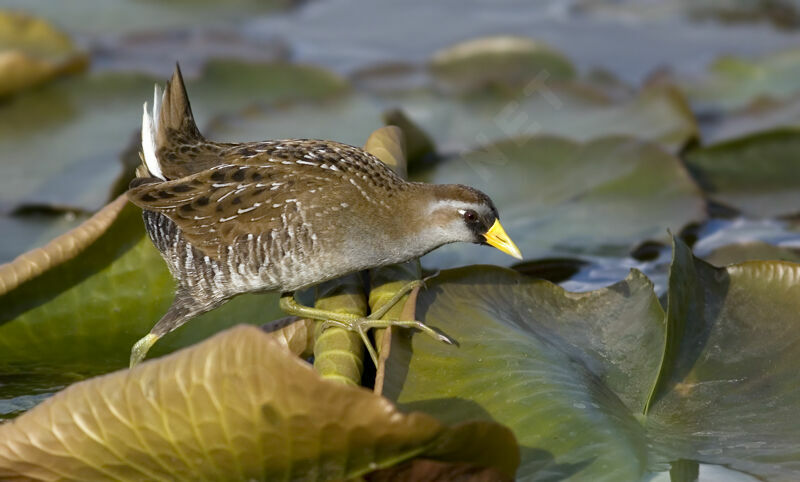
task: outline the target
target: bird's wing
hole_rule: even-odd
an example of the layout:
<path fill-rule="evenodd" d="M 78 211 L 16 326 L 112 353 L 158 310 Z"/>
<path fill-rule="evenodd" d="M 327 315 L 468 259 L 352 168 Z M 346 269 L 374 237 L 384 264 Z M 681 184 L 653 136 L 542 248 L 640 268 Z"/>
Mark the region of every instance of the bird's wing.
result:
<path fill-rule="evenodd" d="M 145 183 L 132 187 L 128 192 L 129 199 L 143 209 L 162 213 L 171 219 L 181 230 L 187 241 L 211 255 L 217 252 L 219 247 L 229 245 L 242 235 L 256 235 L 274 230 L 285 231 L 287 225 L 324 208 L 332 196 L 338 198 L 348 190 L 347 185 L 336 189 L 331 184 L 339 185 L 336 177 L 307 175 L 301 170 L 275 163 L 266 165 L 252 166 L 225 164 L 177 180 Z"/>

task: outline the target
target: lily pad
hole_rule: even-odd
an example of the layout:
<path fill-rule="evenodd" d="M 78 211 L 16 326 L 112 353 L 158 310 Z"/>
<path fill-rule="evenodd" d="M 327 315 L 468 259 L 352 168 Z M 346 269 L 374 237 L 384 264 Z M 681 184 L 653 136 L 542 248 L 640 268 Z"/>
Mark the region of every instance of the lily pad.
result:
<path fill-rule="evenodd" d="M 599 90 L 582 83 L 557 83 L 541 80 L 532 83 L 512 95 L 474 94 L 468 98 L 452 96 L 448 97 L 426 90 L 397 93 L 382 100 L 386 108 L 401 108 L 409 118 L 431 136 L 440 152 L 450 153 L 459 152 L 505 138 L 536 134 L 551 134 L 582 141 L 610 135 L 629 135 L 658 142 L 674 153 L 698 135 L 698 126 L 680 91 L 668 86 L 647 88 L 635 96 L 615 103 Z"/>
<path fill-rule="evenodd" d="M 473 186 L 484 191 L 494 200 L 505 228 L 527 259 L 550 257 L 571 257 L 582 254 L 624 256 L 643 240 L 666 240 L 668 227 L 677 232 L 685 225 L 705 218 L 704 203 L 701 193 L 678 159 L 653 144 L 628 138 L 613 137 L 582 143 L 546 136 L 532 136 L 503 141 L 440 164 L 423 180 L 439 183 L 459 183 Z M 469 245 L 448 245 L 423 257 L 423 267 L 440 268 L 472 264 L 476 261 L 509 266 L 512 258 L 484 247 Z"/>
<path fill-rule="evenodd" d="M 343 78 L 327 70 L 318 67 L 281 62 L 267 63 L 257 63 L 235 60 L 216 60 L 208 63 L 198 78 L 187 80 L 187 89 L 195 118 L 202 124 L 208 122 L 213 115 L 238 112 L 245 107 L 280 103 L 303 100 L 310 101 L 331 98 L 348 91 L 349 85 Z"/>
<path fill-rule="evenodd" d="M 350 95 L 320 102 L 287 102 L 272 106 L 260 108 L 252 108 L 239 116 L 228 116 L 215 119 L 208 128 L 208 137 L 231 142 L 254 141 L 269 139 L 304 138 L 329 139 L 354 145 L 361 145 L 370 132 L 383 125 L 379 108 L 375 103 L 362 96 Z"/>
<path fill-rule="evenodd" d="M 15 97 L 0 107 L 0 148 L 5 154 L 0 181 L 0 204 L 8 207 L 21 203 L 60 205 L 95 210 L 109 200 L 109 185 L 121 168 L 118 155 L 136 133 L 140 123 L 142 103 L 152 94 L 154 79 L 136 75 L 122 74 L 90 75 L 67 79 Z"/>
<path fill-rule="evenodd" d="M 714 250 L 706 256 L 702 257 L 709 263 L 716 266 L 725 266 L 731 264 L 754 260 L 776 260 L 800 263 L 800 250 L 781 247 L 762 242 L 755 241 L 747 243 L 722 246 Z"/>
<path fill-rule="evenodd" d="M 473 39 L 448 47 L 437 52 L 432 57 L 429 65 L 432 73 L 441 83 L 460 91 L 467 91 L 487 87 L 500 87 L 521 88 L 542 77 L 553 80 L 571 80 L 575 75 L 575 68 L 564 55 L 543 42 L 525 37 L 509 36 L 494 36 Z"/>
<path fill-rule="evenodd" d="M 800 129 L 788 127 L 749 136 L 693 150 L 685 156 L 686 163 L 700 184 L 713 200 L 735 208 L 748 215 L 765 217 L 790 215 L 800 213 Z"/>
<path fill-rule="evenodd" d="M 3 268 L 3 292 L 0 297 L 0 372 L 5 376 L 28 373 L 30 384 L 38 386 L 51 382 L 53 390 L 62 387 L 54 375 L 69 372 L 80 378 L 127 366 L 131 346 L 152 327 L 164 313 L 172 300 L 174 284 L 161 257 L 145 234 L 140 209 L 128 204 L 115 215 L 112 222 L 95 236 L 65 247 L 66 251 L 46 248 L 51 253 L 44 256 L 26 256 Z M 239 296 L 220 308 L 198 317 L 166 336 L 155 345 L 151 355 L 159 355 L 197 342 L 220 330 L 238 323 L 261 324 L 283 316 L 278 307 L 277 294 Z M 26 393 L 24 384 L 18 384 L 14 394 L 3 389 L 1 398 L 9 399 Z M 0 402 L 0 417 L 12 409 Z M 14 273 L 10 283 L 6 283 L 6 273 Z M 60 251 L 66 253 L 62 260 L 58 258 Z"/>
<path fill-rule="evenodd" d="M 0 97 L 40 84 L 60 74 L 84 70 L 88 64 L 88 57 L 74 46 L 69 37 L 43 20 L 22 13 L 0 10 Z"/>
<path fill-rule="evenodd" d="M 716 465 L 770 480 L 795 480 L 800 474 L 796 466 L 800 451 L 796 438 L 800 424 L 795 414 L 799 401 L 795 364 L 800 348 L 797 314 L 800 309 L 800 265 L 783 262 L 752 262 L 717 269 L 693 257 L 683 242 L 675 241 L 666 312 L 662 309 L 646 277 L 635 271 L 624 281 L 590 293 L 570 293 L 557 286 L 494 267 L 472 267 L 446 271 L 430 281 L 417 300 L 417 318 L 455 338 L 460 346 L 444 346 L 424 337 L 393 334 L 389 357 L 383 367 L 383 393 L 405 410 L 421 410 L 445 421 L 481 417 L 509 425 L 523 449 L 518 477 L 528 480 L 567 478 L 571 480 L 641 480 L 668 469 L 668 462 L 684 460 Z"/>
<path fill-rule="evenodd" d="M 651 355 L 660 351 L 664 332 L 660 306 L 648 280 L 637 272 L 617 285 L 592 293 L 572 294 L 549 282 L 529 279 L 511 271 L 490 267 L 472 267 L 443 272 L 428 283 L 428 289 L 420 292 L 417 304 L 417 318 L 455 338 L 459 346 L 451 346 L 393 332 L 390 356 L 385 365 L 384 395 L 397 402 L 402 409 L 427 412 L 446 422 L 466 418 L 492 419 L 513 429 L 522 449 L 522 462 L 518 475 L 525 479 L 548 476 L 555 479 L 596 480 L 636 480 L 646 467 L 645 436 L 634 415 L 642 410 L 658 370 L 659 359 Z"/>
<path fill-rule="evenodd" d="M 767 480 L 793 480 L 799 477 L 800 446 L 797 442 L 800 422 L 795 415 L 800 396 L 796 389 L 797 371 L 793 361 L 800 355 L 800 332 L 797 328 L 800 305 L 800 264 L 776 261 L 753 261 L 721 268 L 715 268 L 693 257 L 686 246 L 677 241 L 671 270 L 667 316 L 667 339 L 661 371 L 650 403 L 645 426 L 659 458 L 672 460 L 687 459 L 724 466 Z"/>
<path fill-rule="evenodd" d="M 731 56 L 723 56 L 712 64 L 706 77 L 698 80 L 687 80 L 682 82 L 682 87 L 694 107 L 700 110 L 728 110 L 741 108 L 760 98 L 785 99 L 800 91 L 797 79 L 800 74 L 800 49 L 794 48 L 773 53 L 753 60 Z"/>
<path fill-rule="evenodd" d="M 255 327 L 236 327 L 194 347 L 129 371 L 121 371 L 74 385 L 11 422 L 0 426 L 0 478 L 143 479 L 209 479 L 234 478 L 245 480 L 348 479 L 422 455 L 448 461 L 475 462 L 495 468 L 507 477 L 512 477 L 519 460 L 514 439 L 509 430 L 499 425 L 480 421 L 447 427 L 425 414 L 400 414 L 387 400 L 364 389 L 322 380 L 310 366 Z M 477 460 L 467 457 L 482 453 Z"/>
<path fill-rule="evenodd" d="M 771 100 L 764 100 L 755 102 L 742 109 L 733 112 L 727 113 L 719 119 L 715 121 L 704 123 L 702 136 L 704 144 L 715 144 L 745 136 L 768 131 L 778 128 L 793 127 L 800 127 L 800 95 L 796 95 L 788 99 L 779 101 Z"/>
<path fill-rule="evenodd" d="M 758 2 L 730 0 L 724 1 L 710 0 L 699 0 L 692 2 L 682 3 L 692 18 L 704 21 L 710 19 L 717 20 L 727 24 L 755 23 L 770 22 L 776 27 L 789 30 L 796 29 L 800 24 L 800 15 L 798 11 L 799 4 L 794 0 L 774 2 Z"/>

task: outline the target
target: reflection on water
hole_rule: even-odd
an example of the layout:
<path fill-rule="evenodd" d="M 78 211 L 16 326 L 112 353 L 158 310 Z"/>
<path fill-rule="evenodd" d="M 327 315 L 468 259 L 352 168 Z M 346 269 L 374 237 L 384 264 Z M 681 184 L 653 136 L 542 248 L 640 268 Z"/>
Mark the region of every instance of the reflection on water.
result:
<path fill-rule="evenodd" d="M 793 230 L 787 222 L 771 219 L 759 219 L 738 218 L 730 220 L 720 219 L 711 219 L 701 227 L 698 240 L 694 247 L 696 255 L 703 257 L 708 255 L 715 249 L 732 244 L 744 244 L 759 241 L 781 247 L 800 249 L 800 232 Z"/>
<path fill-rule="evenodd" d="M 694 254 L 702 259 L 708 257 L 717 249 L 732 245 L 748 245 L 759 242 L 782 248 L 800 250 L 800 233 L 787 222 L 773 219 L 758 219 L 742 218 L 726 219 L 712 218 L 700 227 L 697 240 L 693 247 Z M 581 292 L 595 290 L 616 282 L 625 277 L 630 269 L 638 269 L 647 275 L 653 282 L 656 293 L 660 296 L 665 293 L 669 264 L 671 260 L 671 247 L 664 245 L 657 252 L 657 258 L 646 261 L 638 261 L 630 257 L 620 258 L 592 257 L 581 257 L 591 263 L 587 266 L 582 268 L 570 279 L 560 284 L 568 290 Z M 776 255 L 762 259 L 777 259 Z"/>

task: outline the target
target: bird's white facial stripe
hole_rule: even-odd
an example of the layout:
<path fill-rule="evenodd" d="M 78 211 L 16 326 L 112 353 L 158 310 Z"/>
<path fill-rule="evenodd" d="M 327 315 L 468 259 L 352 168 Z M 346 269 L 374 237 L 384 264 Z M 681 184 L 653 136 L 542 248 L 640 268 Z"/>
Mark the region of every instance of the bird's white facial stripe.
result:
<path fill-rule="evenodd" d="M 429 210 L 429 214 L 437 211 L 441 209 L 452 209 L 457 211 L 461 216 L 468 210 L 473 210 L 479 213 L 488 214 L 486 205 L 481 204 L 469 203 L 461 201 L 447 199 L 445 200 L 439 200 L 431 204 Z"/>

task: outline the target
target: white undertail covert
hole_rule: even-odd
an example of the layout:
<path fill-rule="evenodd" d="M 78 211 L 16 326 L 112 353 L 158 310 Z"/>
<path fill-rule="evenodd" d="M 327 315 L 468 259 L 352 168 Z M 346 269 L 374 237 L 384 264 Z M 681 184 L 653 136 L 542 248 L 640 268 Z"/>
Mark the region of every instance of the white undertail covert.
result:
<path fill-rule="evenodd" d="M 146 166 L 150 174 L 163 180 L 167 179 L 163 175 L 156 153 L 156 135 L 158 127 L 160 110 L 160 100 L 163 94 L 157 84 L 154 90 L 153 106 L 152 113 L 148 112 L 148 103 L 144 102 L 141 134 L 142 136 L 142 152 Z"/>

